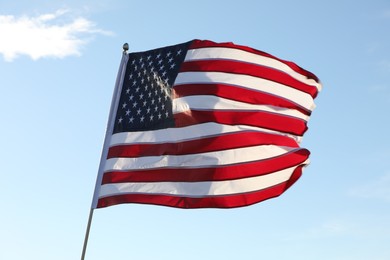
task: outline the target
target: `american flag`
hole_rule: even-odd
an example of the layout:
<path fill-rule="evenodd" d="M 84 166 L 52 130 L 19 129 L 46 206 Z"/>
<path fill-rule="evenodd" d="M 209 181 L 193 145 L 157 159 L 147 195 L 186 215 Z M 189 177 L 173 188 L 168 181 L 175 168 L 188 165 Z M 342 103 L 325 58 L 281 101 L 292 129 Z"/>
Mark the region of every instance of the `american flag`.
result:
<path fill-rule="evenodd" d="M 231 43 L 217 43 L 209 41 L 195 40 L 189 42 L 142 52 L 126 54 L 125 72 L 121 74 L 119 97 L 114 109 L 115 115 L 110 123 L 113 129 L 108 139 L 108 146 L 95 193 L 95 207 L 99 208 L 124 203 L 137 203 L 161 205 L 182 208 L 228 208 L 246 206 L 280 195 L 300 177 L 303 169 L 308 163 L 309 151 L 298 146 L 307 128 L 307 122 L 314 107 L 314 100 L 322 86 L 315 75 L 291 62 L 285 61 L 261 51 Z"/>

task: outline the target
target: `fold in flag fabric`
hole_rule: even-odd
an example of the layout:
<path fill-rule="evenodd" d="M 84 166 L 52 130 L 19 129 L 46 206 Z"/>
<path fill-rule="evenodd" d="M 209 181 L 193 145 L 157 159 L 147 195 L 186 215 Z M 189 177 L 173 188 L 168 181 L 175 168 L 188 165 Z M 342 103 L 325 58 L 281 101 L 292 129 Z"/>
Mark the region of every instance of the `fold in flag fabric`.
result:
<path fill-rule="evenodd" d="M 103 156 L 94 197 L 93 209 L 124 203 L 136 203 L 160 205 L 181 208 L 229 208 L 246 206 L 281 195 L 300 177 L 303 169 L 308 163 L 309 151 L 299 146 L 303 135 L 307 129 L 307 123 L 314 106 L 314 100 L 321 88 L 320 82 L 315 75 L 291 62 L 282 60 L 264 52 L 252 48 L 231 43 L 218 43 L 202 40 L 194 40 L 189 42 L 142 52 L 124 54 L 123 71 L 119 76 L 118 96 L 113 106 L 113 116 L 108 128 L 113 128 L 106 140 L 107 151 Z"/>

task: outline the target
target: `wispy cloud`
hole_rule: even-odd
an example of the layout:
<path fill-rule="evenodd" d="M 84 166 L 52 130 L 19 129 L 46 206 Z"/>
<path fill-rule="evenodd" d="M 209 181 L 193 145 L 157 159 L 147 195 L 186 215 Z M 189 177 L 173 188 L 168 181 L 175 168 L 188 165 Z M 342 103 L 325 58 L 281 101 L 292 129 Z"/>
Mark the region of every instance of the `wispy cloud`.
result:
<path fill-rule="evenodd" d="M 389 73 L 390 71 L 390 60 L 381 60 L 379 63 L 379 68 L 380 66 L 381 70 L 387 73 Z"/>
<path fill-rule="evenodd" d="M 390 202 L 390 173 L 389 173 L 362 185 L 354 188 L 349 191 L 349 193 L 351 196 L 370 199 L 377 199 L 384 200 Z"/>
<path fill-rule="evenodd" d="M 371 259 L 388 259 L 388 249 L 386 252 L 386 246 L 389 240 L 388 236 L 390 229 L 388 222 L 388 215 L 373 215 L 362 210 L 361 214 L 343 212 L 343 215 L 332 219 L 325 219 L 321 222 L 311 224 L 311 226 L 293 231 L 287 231 L 283 234 L 278 236 L 279 241 L 281 237 L 285 242 L 303 250 L 310 248 L 309 250 L 315 250 L 320 247 L 320 251 L 327 249 L 334 250 L 329 252 L 329 259 L 368 259 L 364 255 L 362 256 L 353 251 L 348 250 L 354 248 L 356 244 L 363 245 L 366 252 L 373 251 Z M 347 250 L 339 250 L 344 247 Z"/>
<path fill-rule="evenodd" d="M 339 219 L 340 220 L 329 220 L 323 223 L 318 224 L 305 230 L 300 230 L 296 232 L 289 234 L 284 235 L 285 239 L 294 241 L 299 240 L 305 240 L 322 239 L 332 237 L 339 237 L 349 235 L 354 228 L 351 224 Z"/>
<path fill-rule="evenodd" d="M 25 55 L 29 56 L 34 60 L 46 57 L 53 57 L 62 58 L 74 55 L 78 56 L 81 55 L 81 50 L 89 41 L 92 35 L 101 34 L 108 35 L 112 33 L 110 32 L 98 29 L 92 21 L 82 17 L 73 17 L 68 10 L 61 9 L 53 13 L 44 14 L 33 17 L 26 16 L 16 17 L 12 15 L 0 15 L 0 33 L 1 37 L 0 44 L 0 52 L 6 61 L 12 61 L 20 55 Z"/>
<path fill-rule="evenodd" d="M 382 13 L 382 17 L 386 19 L 390 19 L 390 9 L 385 9 L 387 10 L 383 10 Z"/>

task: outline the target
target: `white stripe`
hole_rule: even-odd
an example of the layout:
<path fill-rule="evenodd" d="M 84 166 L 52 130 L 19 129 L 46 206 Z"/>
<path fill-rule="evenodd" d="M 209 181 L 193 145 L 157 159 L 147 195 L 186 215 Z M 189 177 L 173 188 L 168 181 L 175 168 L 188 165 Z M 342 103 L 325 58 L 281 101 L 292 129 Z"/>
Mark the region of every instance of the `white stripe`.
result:
<path fill-rule="evenodd" d="M 210 82 L 219 83 L 238 86 L 249 89 L 263 92 L 289 100 L 311 111 L 315 107 L 313 99 L 309 94 L 293 88 L 268 80 L 252 76 L 246 75 L 217 72 L 183 72 L 179 73 L 173 85 L 190 84 L 209 84 Z"/>
<path fill-rule="evenodd" d="M 180 128 L 171 128 L 156 130 L 133 132 L 127 132 L 117 133 L 112 136 L 111 142 L 111 146 L 114 146 L 124 144 L 133 144 L 156 143 L 179 142 L 192 140 L 214 136 L 239 132 L 259 132 L 282 135 L 289 137 L 299 142 L 301 141 L 302 137 L 297 137 L 297 136 L 263 128 L 259 128 L 245 125 L 226 125 L 209 122 L 211 123 L 198 124 Z"/>
<path fill-rule="evenodd" d="M 303 75 L 295 71 L 288 66 L 284 63 L 274 59 L 245 51 L 237 49 L 220 47 L 213 47 L 211 48 L 203 48 L 191 50 L 188 51 L 185 58 L 185 61 L 203 60 L 218 59 L 237 60 L 238 61 L 252 63 L 264 66 L 273 68 L 283 72 L 304 83 L 315 87 L 319 90 L 321 90 L 322 86 L 314 80 L 310 79 Z"/>
<path fill-rule="evenodd" d="M 116 195 L 125 194 L 164 194 L 178 196 L 195 197 L 216 196 L 245 193 L 261 190 L 288 181 L 297 166 L 295 166 L 271 174 L 235 180 L 209 182 L 159 182 L 137 183 L 124 183 L 108 184 L 102 185 L 99 196 L 99 198 Z"/>
<path fill-rule="evenodd" d="M 227 99 L 214 96 L 206 96 L 208 95 L 197 96 L 189 96 L 173 99 L 173 112 L 174 114 L 188 111 L 192 109 L 197 110 L 218 110 L 251 111 L 260 111 L 272 113 L 281 115 L 286 116 L 295 117 L 307 121 L 310 117 L 297 110 L 283 108 L 267 105 L 257 105 L 245 103 Z"/>
<path fill-rule="evenodd" d="M 151 156 L 132 158 L 112 158 L 107 160 L 105 166 L 104 172 L 115 170 L 135 170 L 161 168 L 188 168 L 203 167 L 227 165 L 260 160 L 267 159 L 285 154 L 298 148 L 284 147 L 272 145 L 262 145 L 260 146 L 256 146 L 233 149 L 218 151 L 193 154 L 183 155 L 173 155 Z"/>

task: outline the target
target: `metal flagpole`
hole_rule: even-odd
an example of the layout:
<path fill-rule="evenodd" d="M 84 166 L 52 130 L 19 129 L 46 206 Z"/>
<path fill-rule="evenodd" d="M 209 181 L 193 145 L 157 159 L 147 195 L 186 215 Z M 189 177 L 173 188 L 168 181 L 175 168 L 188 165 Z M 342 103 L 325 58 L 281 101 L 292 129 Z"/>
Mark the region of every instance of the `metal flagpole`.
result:
<path fill-rule="evenodd" d="M 87 227 L 84 240 L 83 248 L 81 258 L 81 260 L 84 260 L 87 246 L 90 230 L 91 225 L 92 221 L 93 214 L 94 210 L 92 207 L 90 210 L 88 221 Z"/>
<path fill-rule="evenodd" d="M 94 210 L 97 206 L 98 199 L 98 195 L 103 175 L 104 169 L 104 164 L 107 157 L 109 145 L 111 138 L 113 130 L 114 122 L 116 114 L 116 109 L 118 106 L 121 91 L 123 83 L 123 79 L 125 74 L 128 57 L 127 52 L 129 47 L 126 42 L 123 46 L 123 53 L 122 58 L 118 72 L 117 76 L 111 104 L 109 116 L 107 125 L 106 129 L 106 133 L 101 157 L 98 171 L 98 175 L 96 181 L 95 188 L 87 225 L 83 247 L 81 258 L 81 260 L 84 260 L 89 237 L 90 230 L 93 216 Z"/>

